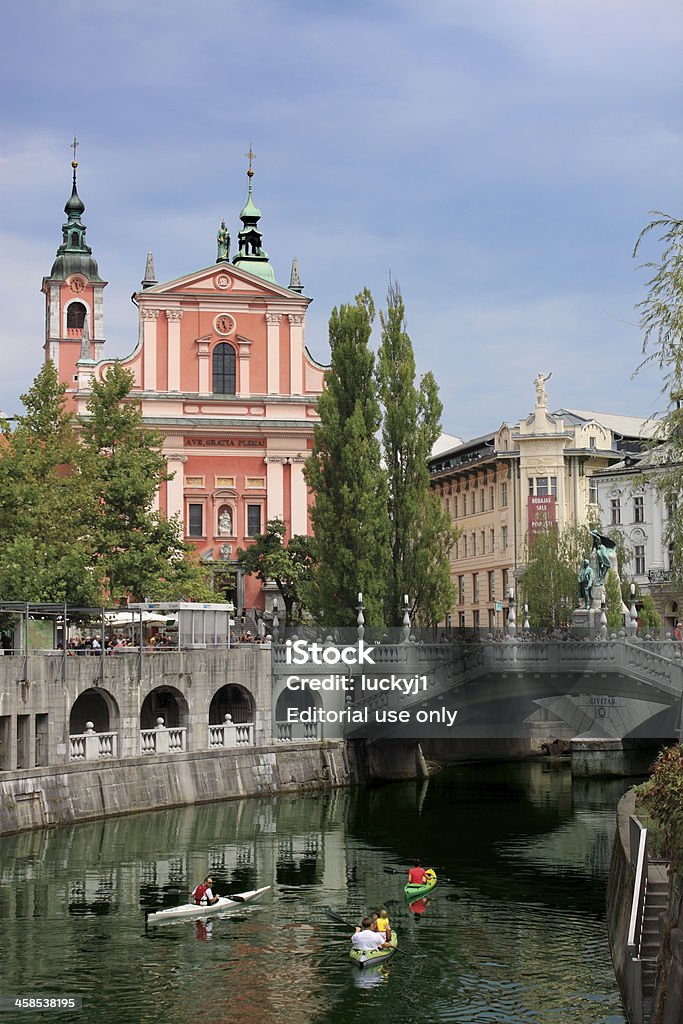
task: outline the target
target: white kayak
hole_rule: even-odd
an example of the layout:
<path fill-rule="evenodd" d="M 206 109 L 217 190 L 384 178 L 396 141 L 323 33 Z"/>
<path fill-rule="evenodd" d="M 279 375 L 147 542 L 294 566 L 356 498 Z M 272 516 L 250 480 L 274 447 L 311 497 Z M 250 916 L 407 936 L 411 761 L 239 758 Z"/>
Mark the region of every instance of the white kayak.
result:
<path fill-rule="evenodd" d="M 166 909 L 148 914 L 146 920 L 148 924 L 160 924 L 178 919 L 203 917 L 211 914 L 228 911 L 241 907 L 245 903 L 258 899 L 262 894 L 270 890 L 271 886 L 267 886 L 248 891 L 238 894 L 234 894 L 234 898 L 221 895 L 216 903 L 209 905 L 200 905 L 189 903 L 176 907 Z"/>

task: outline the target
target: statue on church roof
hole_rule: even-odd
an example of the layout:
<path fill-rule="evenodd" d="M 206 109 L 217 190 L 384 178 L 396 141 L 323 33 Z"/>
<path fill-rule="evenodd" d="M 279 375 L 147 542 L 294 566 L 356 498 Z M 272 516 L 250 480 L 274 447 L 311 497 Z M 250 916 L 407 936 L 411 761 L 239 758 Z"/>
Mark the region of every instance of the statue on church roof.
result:
<path fill-rule="evenodd" d="M 552 372 L 544 375 L 543 372 L 538 372 L 535 381 L 535 386 L 537 398 L 537 406 L 547 406 L 547 395 L 545 387 L 545 383 L 552 376 Z"/>
<path fill-rule="evenodd" d="M 229 261 L 230 235 L 223 220 L 217 233 L 217 258 L 216 262 Z"/>

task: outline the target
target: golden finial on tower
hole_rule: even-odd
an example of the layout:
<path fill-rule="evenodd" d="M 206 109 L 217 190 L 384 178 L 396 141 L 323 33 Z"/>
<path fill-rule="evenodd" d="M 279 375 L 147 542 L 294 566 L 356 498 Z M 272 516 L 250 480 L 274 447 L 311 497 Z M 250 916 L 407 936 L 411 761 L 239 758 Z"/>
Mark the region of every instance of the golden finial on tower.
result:
<path fill-rule="evenodd" d="M 76 168 L 78 165 L 76 158 L 76 150 L 79 144 L 79 143 L 75 135 L 70 147 L 73 151 L 72 167 Z"/>
<path fill-rule="evenodd" d="M 251 165 L 256 154 L 252 150 L 251 143 L 248 153 L 244 155 L 249 159 L 249 166 L 247 174 L 250 179 L 254 176 L 254 172 Z"/>

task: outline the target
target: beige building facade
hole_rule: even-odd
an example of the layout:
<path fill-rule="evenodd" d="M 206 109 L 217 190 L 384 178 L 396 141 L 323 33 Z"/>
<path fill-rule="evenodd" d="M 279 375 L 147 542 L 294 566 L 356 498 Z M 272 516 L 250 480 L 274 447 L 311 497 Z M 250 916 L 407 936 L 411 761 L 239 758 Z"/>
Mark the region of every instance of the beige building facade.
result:
<path fill-rule="evenodd" d="M 650 433 L 650 424 L 641 418 L 563 409 L 553 413 L 548 410 L 546 383 L 549 375 L 538 374 L 535 381 L 535 404 L 532 412 L 512 426 L 504 422 L 497 430 L 444 451 L 430 461 L 431 482 L 461 535 L 451 553 L 451 576 L 456 592 L 456 601 L 443 625 L 493 631 L 507 626 L 511 596 L 514 601 L 518 576 L 523 568 L 527 536 L 542 524 L 556 524 L 559 530 L 600 518 L 595 474 L 624 458 L 624 452 L 640 450 L 642 438 Z M 523 624 L 523 609 L 517 609 L 519 624 Z"/>

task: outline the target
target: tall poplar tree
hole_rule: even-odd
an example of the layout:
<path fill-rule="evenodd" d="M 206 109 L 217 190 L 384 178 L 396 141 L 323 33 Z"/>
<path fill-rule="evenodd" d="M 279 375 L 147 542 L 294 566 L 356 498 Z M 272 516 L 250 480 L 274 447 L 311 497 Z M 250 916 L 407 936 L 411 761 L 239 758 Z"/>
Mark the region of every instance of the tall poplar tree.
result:
<path fill-rule="evenodd" d="M 374 355 L 368 346 L 375 312 L 372 298 L 367 288 L 350 304 L 333 309 L 329 323 L 331 361 L 325 388 L 318 401 L 320 423 L 315 426 L 313 451 L 306 467 L 307 482 L 315 494 L 315 505 L 311 512 L 318 563 L 311 594 L 313 615 L 320 621 L 335 625 L 353 625 L 356 621 L 357 593 L 362 592 L 367 625 L 383 625 L 387 573 L 390 554 L 386 478 L 382 468 L 377 434 L 381 419 L 374 374 Z"/>
<path fill-rule="evenodd" d="M 425 374 L 417 388 L 415 384 L 415 361 L 411 340 L 406 330 L 405 309 L 399 285 L 390 281 L 386 312 L 380 312 L 382 335 L 377 364 L 378 393 L 383 407 L 382 452 L 387 474 L 391 553 L 385 600 L 387 624 L 398 625 L 402 623 L 404 595 L 408 595 L 412 612 L 425 624 L 432 625 L 443 619 L 454 601 L 454 589 L 451 582 L 449 556 L 458 534 L 435 492 L 431 489 L 428 462 L 433 446 L 440 435 L 442 407 L 436 382 L 431 373 Z"/>
<path fill-rule="evenodd" d="M 93 546 L 88 525 L 92 496 L 91 481 L 80 470 L 80 450 L 74 417 L 65 407 L 65 385 L 60 384 L 55 366 L 49 360 L 43 366 L 28 392 L 21 396 L 25 409 L 12 426 L 4 424 L 0 461 L 0 598 L 5 601 L 66 602 L 81 607 L 95 603 L 97 590 L 92 581 Z"/>
<path fill-rule="evenodd" d="M 166 589 L 175 564 L 179 565 L 187 548 L 180 537 L 180 525 L 176 518 L 168 520 L 154 508 L 155 496 L 161 483 L 169 479 L 165 458 L 161 450 L 161 435 L 145 426 L 139 404 L 128 399 L 133 375 L 115 362 L 103 381 L 93 381 L 91 398 L 88 403 L 89 416 L 82 425 L 82 459 L 95 489 L 95 495 L 91 527 L 97 553 L 96 575 L 103 591 L 103 600 L 129 594 L 138 600 L 154 594 L 161 579 Z M 183 575 L 187 574 L 187 566 L 183 566 Z"/>

